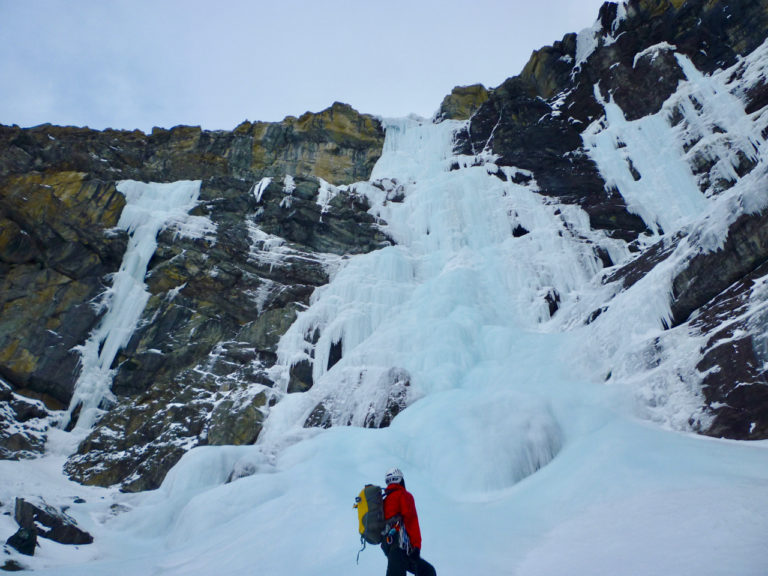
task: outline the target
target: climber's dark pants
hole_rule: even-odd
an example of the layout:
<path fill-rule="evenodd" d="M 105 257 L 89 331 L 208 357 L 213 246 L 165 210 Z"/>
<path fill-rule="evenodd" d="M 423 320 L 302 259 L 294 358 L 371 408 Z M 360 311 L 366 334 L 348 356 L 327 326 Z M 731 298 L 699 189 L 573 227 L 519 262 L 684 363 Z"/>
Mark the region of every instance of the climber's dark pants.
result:
<path fill-rule="evenodd" d="M 420 557 L 416 559 L 409 557 L 403 549 L 396 545 L 388 545 L 385 541 L 382 545 L 382 549 L 387 557 L 388 561 L 386 576 L 406 576 L 406 571 L 419 576 L 436 576 L 435 568 L 429 563 Z"/>

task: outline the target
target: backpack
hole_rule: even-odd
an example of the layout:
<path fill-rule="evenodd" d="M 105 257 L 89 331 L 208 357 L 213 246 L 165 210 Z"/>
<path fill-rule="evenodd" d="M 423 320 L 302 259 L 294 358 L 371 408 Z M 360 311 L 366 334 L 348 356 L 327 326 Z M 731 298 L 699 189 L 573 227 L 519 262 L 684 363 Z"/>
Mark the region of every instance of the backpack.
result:
<path fill-rule="evenodd" d="M 354 507 L 358 510 L 359 531 L 363 547 L 365 547 L 365 543 L 378 544 L 382 543 L 385 524 L 383 505 L 382 488 L 378 486 L 367 483 L 356 498 Z"/>

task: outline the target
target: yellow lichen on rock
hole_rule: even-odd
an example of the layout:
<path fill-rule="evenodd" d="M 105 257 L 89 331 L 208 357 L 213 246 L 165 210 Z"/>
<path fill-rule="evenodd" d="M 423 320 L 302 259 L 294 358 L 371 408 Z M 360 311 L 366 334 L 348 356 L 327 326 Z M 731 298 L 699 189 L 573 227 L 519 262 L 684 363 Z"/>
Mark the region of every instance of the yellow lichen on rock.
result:
<path fill-rule="evenodd" d="M 439 114 L 441 118 L 459 120 L 467 120 L 472 116 L 489 97 L 489 92 L 481 83 L 467 86 L 456 86 L 449 95 L 445 97 L 441 105 Z"/>
<path fill-rule="evenodd" d="M 253 139 L 251 154 L 251 169 L 264 175 L 277 177 L 287 174 L 294 176 L 321 178 L 335 185 L 347 184 L 367 177 L 373 165 L 380 155 L 383 144 L 383 131 L 378 121 L 368 115 L 360 114 L 347 104 L 335 103 L 330 107 L 318 113 L 306 113 L 299 117 L 289 116 L 279 123 L 243 123 L 238 128 L 238 134 L 250 132 Z"/>
<path fill-rule="evenodd" d="M 329 182 L 338 182 L 344 180 L 344 175 L 350 172 L 353 167 L 353 159 L 351 156 L 337 153 L 338 148 L 326 145 L 319 149 L 313 165 L 309 171 L 312 175 Z"/>
<path fill-rule="evenodd" d="M 80 240 L 75 230 L 80 227 L 71 225 L 73 219 L 80 225 L 107 228 L 115 227 L 125 204 L 124 197 L 116 191 L 114 184 L 86 179 L 86 174 L 78 172 L 60 171 L 44 173 L 33 172 L 9 177 L 0 191 L 30 226 L 42 221 L 55 222 L 65 218 L 71 223 L 56 229 L 66 240 L 75 241 Z"/>
<path fill-rule="evenodd" d="M 0 361 L 7 369 L 14 373 L 23 374 L 29 374 L 35 371 L 39 360 L 26 349 L 20 346 L 20 340 L 11 340 L 0 352 Z"/>

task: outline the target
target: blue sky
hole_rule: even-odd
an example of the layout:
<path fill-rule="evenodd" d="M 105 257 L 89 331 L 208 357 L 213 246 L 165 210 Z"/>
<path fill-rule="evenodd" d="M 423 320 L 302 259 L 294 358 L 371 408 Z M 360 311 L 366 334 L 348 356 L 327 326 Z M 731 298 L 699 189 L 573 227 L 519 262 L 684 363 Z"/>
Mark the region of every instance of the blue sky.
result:
<path fill-rule="evenodd" d="M 43 123 L 150 130 L 153 126 L 200 125 L 208 129 L 230 129 L 244 120 L 277 121 L 288 115 L 324 109 L 336 100 L 346 102 L 363 112 L 386 116 L 431 115 L 454 86 L 479 82 L 492 87 L 520 71 L 533 50 L 592 25 L 603 0 L 439 0 L 389 0 L 385 2 L 342 0 L 218 1 L 182 0 L 0 0 L 0 123 L 30 126 Z"/>

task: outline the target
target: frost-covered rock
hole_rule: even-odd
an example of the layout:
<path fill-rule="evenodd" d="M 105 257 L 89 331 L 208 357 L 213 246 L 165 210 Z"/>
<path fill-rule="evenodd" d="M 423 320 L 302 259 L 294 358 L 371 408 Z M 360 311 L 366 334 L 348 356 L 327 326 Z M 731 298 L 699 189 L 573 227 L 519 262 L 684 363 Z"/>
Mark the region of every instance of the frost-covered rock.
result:
<path fill-rule="evenodd" d="M 268 400 L 267 394 L 263 391 L 256 394 L 249 394 L 239 397 L 235 396 L 225 398 L 212 410 L 207 435 L 208 445 L 241 445 L 254 443 L 258 436 L 264 419 Z"/>
<path fill-rule="evenodd" d="M 45 408 L 42 402 L 29 399 L 14 393 L 8 384 L 0 379 L 0 459 L 16 460 L 22 458 L 34 458 L 43 452 L 47 437 L 46 433 L 49 426 L 49 413 Z"/>

